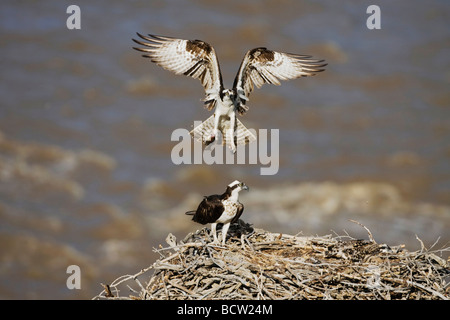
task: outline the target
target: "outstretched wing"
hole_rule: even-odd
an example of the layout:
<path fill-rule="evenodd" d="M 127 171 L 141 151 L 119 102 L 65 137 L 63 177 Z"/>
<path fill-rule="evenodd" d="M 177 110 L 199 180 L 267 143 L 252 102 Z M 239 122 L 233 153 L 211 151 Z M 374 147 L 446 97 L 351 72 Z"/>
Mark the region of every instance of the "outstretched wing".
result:
<path fill-rule="evenodd" d="M 214 107 L 216 99 L 218 98 L 223 88 L 222 78 L 218 61 L 214 48 L 206 42 L 199 40 L 185 40 L 153 35 L 144 36 L 138 33 L 136 34 L 145 41 L 133 39 L 134 42 L 145 47 L 133 47 L 134 49 L 145 53 L 143 56 L 151 59 L 151 61 L 166 69 L 178 74 L 183 74 L 200 80 L 205 90 L 206 96 L 204 100 L 206 107 L 210 110 Z"/>
<path fill-rule="evenodd" d="M 327 65 L 323 60 L 314 59 L 310 56 L 276 52 L 260 47 L 248 51 L 244 57 L 234 81 L 233 88 L 241 104 L 240 113 L 244 113 L 249 109 L 244 105 L 249 100 L 249 96 L 255 85 L 259 88 L 265 83 L 280 85 L 280 80 L 287 80 L 314 75 L 319 72 L 324 71 L 323 67 Z"/>

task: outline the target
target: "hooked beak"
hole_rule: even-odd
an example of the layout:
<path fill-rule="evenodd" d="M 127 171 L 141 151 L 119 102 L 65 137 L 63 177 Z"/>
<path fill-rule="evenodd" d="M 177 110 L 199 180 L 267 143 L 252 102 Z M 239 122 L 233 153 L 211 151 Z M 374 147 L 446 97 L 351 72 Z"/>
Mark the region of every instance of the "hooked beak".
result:
<path fill-rule="evenodd" d="M 249 187 L 245 184 L 243 184 L 241 188 L 244 190 L 245 190 L 249 191 Z"/>

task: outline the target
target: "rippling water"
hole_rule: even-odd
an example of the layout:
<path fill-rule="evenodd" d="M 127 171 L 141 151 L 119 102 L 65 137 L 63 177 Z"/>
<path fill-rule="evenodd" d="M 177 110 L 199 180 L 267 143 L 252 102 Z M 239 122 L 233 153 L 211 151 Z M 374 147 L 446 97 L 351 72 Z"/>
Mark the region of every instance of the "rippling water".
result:
<path fill-rule="evenodd" d="M 411 251 L 420 247 L 415 234 L 429 247 L 439 238 L 435 250 L 450 242 L 450 5 L 447 1 L 409 2 L 376 1 L 381 9 L 381 30 L 367 30 L 367 1 L 286 1 L 191 1 L 98 1 L 81 5 L 81 30 L 68 30 L 66 8 L 72 3 L 65 1 L 2 1 L 0 5 L 1 58 L 0 147 L 0 298 L 53 299 L 89 298 L 102 290 L 100 283 L 109 283 L 121 274 L 136 272 L 156 259 L 152 250 L 171 232 L 180 238 L 197 227 L 183 214 L 197 205 L 203 195 L 222 192 L 225 186 L 235 179 L 245 181 L 252 189 L 240 197 L 246 208 L 244 219 L 256 226 L 283 233 L 328 234 L 333 232 L 367 238 L 365 230 L 347 220 L 358 220 L 369 228 L 377 241 L 392 244 L 404 243 Z M 211 114 L 201 106 L 203 90 L 197 80 L 178 77 L 152 64 L 132 49 L 135 32 L 160 34 L 183 38 L 205 40 L 214 46 L 218 54 L 226 86 L 230 87 L 242 57 L 248 49 L 259 46 L 326 59 L 329 64 L 325 72 L 314 77 L 285 82 L 281 87 L 267 86 L 252 93 L 249 112 L 242 120 L 250 129 L 280 129 L 280 168 L 275 176 L 260 176 L 260 165 L 173 165 L 170 152 L 177 143 L 169 140 L 174 129 L 190 128 L 195 120 L 204 120 Z M 81 267 L 81 290 L 68 290 L 66 267 L 73 264 Z"/>

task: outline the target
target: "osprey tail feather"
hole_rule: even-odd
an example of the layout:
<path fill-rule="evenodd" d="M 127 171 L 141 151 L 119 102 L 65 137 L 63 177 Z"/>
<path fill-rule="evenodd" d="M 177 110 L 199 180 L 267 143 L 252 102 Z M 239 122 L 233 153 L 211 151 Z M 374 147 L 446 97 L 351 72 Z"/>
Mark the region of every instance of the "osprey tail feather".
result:
<path fill-rule="evenodd" d="M 213 115 L 196 127 L 190 132 L 191 136 L 195 139 L 202 142 L 207 145 L 208 145 L 215 140 L 210 141 L 207 139 L 213 134 L 214 130 L 214 126 L 215 116 Z M 233 133 L 234 145 L 244 145 L 251 142 L 255 141 L 256 137 L 250 130 L 245 127 L 240 120 L 236 118 L 236 124 Z M 219 126 L 219 130 L 222 135 L 222 144 L 227 146 L 233 149 L 233 141 L 231 141 L 230 137 L 227 133 L 230 128 L 230 121 L 221 121 Z"/>

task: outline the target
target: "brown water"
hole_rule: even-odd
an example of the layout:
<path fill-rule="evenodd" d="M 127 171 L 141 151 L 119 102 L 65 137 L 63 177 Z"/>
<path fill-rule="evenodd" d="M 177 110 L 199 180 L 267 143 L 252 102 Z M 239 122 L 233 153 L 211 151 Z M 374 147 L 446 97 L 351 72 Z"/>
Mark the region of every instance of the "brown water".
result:
<path fill-rule="evenodd" d="M 100 283 L 108 283 L 123 274 L 134 273 L 153 262 L 156 256 L 152 251 L 171 231 L 179 238 L 201 226 L 193 224 L 183 212 L 195 208 L 203 195 L 222 192 L 227 184 L 236 179 L 244 181 L 252 188 L 240 198 L 246 207 L 243 218 L 257 226 L 284 233 L 323 234 L 338 233 L 367 238 L 365 230 L 347 219 L 358 220 L 371 230 L 376 240 L 394 245 L 403 243 L 411 250 L 421 248 L 415 234 L 429 247 L 439 238 L 434 248 L 439 249 L 450 242 L 450 4 L 446 1 L 376 1 L 381 9 L 381 30 L 368 30 L 366 25 L 368 1 L 286 1 L 196 1 L 191 3 L 174 1 L 98 1 L 81 4 L 81 30 L 68 30 L 66 8 L 72 3 L 65 1 L 1 1 L 0 6 L 1 80 L 0 129 L 0 299 L 56 299 L 90 298 L 101 291 Z M 260 165 L 174 165 L 169 157 L 175 144 L 169 138 L 176 128 L 190 128 L 194 120 L 204 120 L 211 114 L 200 106 L 204 91 L 196 80 L 176 76 L 155 66 L 131 49 L 135 32 L 163 34 L 182 38 L 206 40 L 214 46 L 218 54 L 226 86 L 230 87 L 242 57 L 248 49 L 261 46 L 323 58 L 329 63 L 326 71 L 318 76 L 283 83 L 281 87 L 265 86 L 251 95 L 249 113 L 241 120 L 252 129 L 280 129 L 280 169 L 275 176 L 260 176 Z M 67 267 L 73 263 L 81 267 L 81 291 L 66 288 Z"/>

